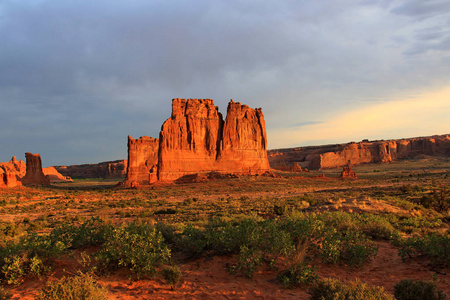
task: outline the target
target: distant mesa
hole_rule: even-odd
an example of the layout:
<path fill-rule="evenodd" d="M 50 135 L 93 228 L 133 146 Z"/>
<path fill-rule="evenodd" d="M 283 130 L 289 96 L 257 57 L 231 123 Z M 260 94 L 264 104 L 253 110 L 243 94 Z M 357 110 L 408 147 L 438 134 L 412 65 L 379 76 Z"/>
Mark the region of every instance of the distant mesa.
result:
<path fill-rule="evenodd" d="M 212 99 L 172 99 L 172 116 L 163 123 L 158 139 L 149 137 L 142 137 L 138 139 L 128 138 L 128 163 L 126 179 L 122 185 L 128 187 L 150 184 L 156 182 L 179 182 L 189 178 L 196 174 L 204 174 L 193 177 L 197 178 L 206 178 L 205 174 L 215 173 L 209 177 L 214 177 L 218 174 L 255 175 L 271 172 L 267 155 L 267 138 L 264 118 L 261 108 L 255 109 L 231 100 L 228 105 L 225 121 Z"/>
<path fill-rule="evenodd" d="M 294 163 L 298 163 L 300 167 L 314 170 L 323 169 L 344 167 L 350 159 L 353 165 L 366 163 L 387 163 L 400 159 L 416 157 L 421 155 L 438 156 L 450 156 L 450 137 L 448 134 L 435 136 L 382 141 L 372 141 L 364 140 L 357 143 L 353 142 L 345 144 L 328 145 L 269 150 L 268 153 L 270 165 L 275 167 L 283 164 L 288 166 Z"/>
<path fill-rule="evenodd" d="M 10 162 L 6 162 L 0 163 L 0 188 L 10 188 L 25 185 L 25 186 L 40 185 L 48 185 L 52 182 L 72 181 L 70 177 L 66 177 L 57 172 L 53 167 L 46 168 L 42 169 L 42 162 L 39 154 L 25 153 L 26 159 L 26 164 L 22 160 L 18 161 L 14 155 Z"/>
<path fill-rule="evenodd" d="M 124 178 L 126 174 L 127 164 L 127 160 L 117 160 L 115 161 L 110 161 L 93 164 L 72 165 L 68 166 L 53 166 L 57 171 L 64 176 L 75 178 Z"/>

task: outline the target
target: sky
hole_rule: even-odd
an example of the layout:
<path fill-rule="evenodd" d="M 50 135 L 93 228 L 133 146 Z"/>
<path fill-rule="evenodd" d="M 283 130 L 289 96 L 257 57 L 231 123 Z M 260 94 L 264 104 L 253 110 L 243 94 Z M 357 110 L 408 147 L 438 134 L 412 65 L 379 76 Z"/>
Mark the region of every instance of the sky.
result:
<path fill-rule="evenodd" d="M 263 110 L 266 122 L 269 149 L 359 141 L 363 139 L 392 139 L 450 133 L 450 0 L 283 0 L 275 1 L 253 0 L 131 0 L 127 1 L 117 0 L 0 0 L 0 161 L 9 161 L 13 155 L 22 160 L 25 152 L 40 153 L 44 166 L 92 163 L 127 158 L 127 135 L 158 137 L 162 123 L 170 116 L 172 98 L 211 98 L 224 115 L 230 99 Z"/>

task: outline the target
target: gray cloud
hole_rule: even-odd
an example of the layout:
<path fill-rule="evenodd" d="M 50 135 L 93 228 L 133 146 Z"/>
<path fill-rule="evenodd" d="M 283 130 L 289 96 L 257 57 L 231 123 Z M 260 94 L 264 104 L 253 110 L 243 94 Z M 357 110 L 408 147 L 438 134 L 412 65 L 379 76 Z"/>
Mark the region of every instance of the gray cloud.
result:
<path fill-rule="evenodd" d="M 229 98 L 257 107 L 263 107 L 268 127 L 278 128 L 318 122 L 333 113 L 338 113 L 375 99 L 384 100 L 386 96 L 414 88 L 443 85 L 449 78 L 449 56 L 448 6 L 445 1 L 362 1 L 358 4 L 344 0 L 263 2 L 259 1 L 104 1 L 7 1 L 0 2 L 0 101 L 2 108 L 0 112 L 0 140 L 8 142 L 0 144 L 0 162 L 27 151 L 45 153 L 44 164 L 63 164 L 92 162 L 126 157 L 126 136 L 157 135 L 163 121 L 170 116 L 170 100 L 175 97 L 190 98 L 213 98 L 224 114 Z"/>

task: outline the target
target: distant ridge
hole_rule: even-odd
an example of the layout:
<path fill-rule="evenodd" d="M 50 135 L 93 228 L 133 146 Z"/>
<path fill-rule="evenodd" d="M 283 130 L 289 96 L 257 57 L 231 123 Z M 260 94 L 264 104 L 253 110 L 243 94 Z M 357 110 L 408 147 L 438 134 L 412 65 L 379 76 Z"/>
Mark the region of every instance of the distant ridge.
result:
<path fill-rule="evenodd" d="M 272 168 L 284 168 L 292 165 L 296 163 L 302 168 L 315 169 L 336 168 L 345 166 L 350 161 L 351 165 L 356 165 L 364 163 L 386 163 L 405 158 L 414 157 L 419 155 L 442 156 L 450 156 L 450 134 L 436 135 L 425 137 L 420 137 L 390 140 L 378 140 L 374 141 L 364 140 L 360 142 L 352 142 L 344 144 L 334 144 L 319 146 L 313 146 L 290 148 L 268 150 L 269 162 Z"/>

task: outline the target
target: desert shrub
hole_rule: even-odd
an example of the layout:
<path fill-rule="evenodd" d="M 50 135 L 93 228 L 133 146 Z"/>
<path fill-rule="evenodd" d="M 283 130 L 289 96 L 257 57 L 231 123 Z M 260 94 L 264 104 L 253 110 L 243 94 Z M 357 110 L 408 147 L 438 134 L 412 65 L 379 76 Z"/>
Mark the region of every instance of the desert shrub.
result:
<path fill-rule="evenodd" d="M 310 266 L 303 262 L 299 264 L 292 264 L 288 269 L 281 272 L 277 276 L 277 281 L 282 284 L 284 288 L 294 288 L 302 285 L 314 283 L 318 279 L 318 275 L 315 272 L 315 268 Z"/>
<path fill-rule="evenodd" d="M 191 223 L 184 228 L 182 232 L 175 240 L 176 247 L 180 250 L 189 258 L 196 258 L 202 255 L 206 248 L 208 243 L 204 230 L 194 227 Z"/>
<path fill-rule="evenodd" d="M 424 206 L 426 208 L 430 208 L 434 209 L 439 212 L 442 212 L 447 211 L 450 207 L 450 199 L 449 195 L 450 193 L 445 186 L 441 186 L 440 189 L 435 189 L 432 193 L 423 195 L 421 199 L 420 200 L 420 204 Z"/>
<path fill-rule="evenodd" d="M 0 300 L 8 300 L 12 298 L 12 296 L 10 292 L 4 288 L 0 286 Z"/>
<path fill-rule="evenodd" d="M 326 232 L 320 248 L 320 254 L 324 261 L 330 263 L 344 262 L 345 263 L 352 267 L 361 267 L 365 264 L 373 259 L 376 255 L 378 250 L 373 241 L 363 234 L 356 231 L 339 232 L 334 229 L 331 229 Z"/>
<path fill-rule="evenodd" d="M 419 280 L 415 281 L 407 279 L 403 279 L 395 285 L 394 290 L 394 295 L 397 300 L 442 300 L 446 299 L 445 293 L 437 289 L 436 283 L 429 281 L 425 281 Z"/>
<path fill-rule="evenodd" d="M 60 241 L 65 244 L 67 248 L 71 248 L 75 249 L 80 248 L 87 246 L 99 245 L 105 242 L 108 231 L 112 230 L 112 226 L 106 225 L 99 217 L 94 217 L 77 227 L 66 223 L 52 230 L 49 236 L 50 240 L 55 242 Z"/>
<path fill-rule="evenodd" d="M 170 259 L 171 252 L 165 243 L 161 233 L 154 228 L 148 225 L 142 225 L 130 224 L 127 226 L 122 226 L 111 231 L 107 236 L 107 241 L 103 244 L 103 248 L 97 255 L 98 259 L 105 268 L 110 269 L 116 269 L 122 267 L 127 267 L 139 277 L 144 275 L 153 276 L 157 273 L 157 267 L 166 262 Z"/>
<path fill-rule="evenodd" d="M 40 290 L 37 300 L 100 300 L 107 299 L 107 290 L 96 283 L 92 276 L 85 274 L 80 274 L 73 277 L 64 277 L 58 281 L 50 282 Z"/>
<path fill-rule="evenodd" d="M 60 256 L 63 252 L 67 248 L 65 244 L 59 241 L 52 241 L 46 236 L 39 236 L 33 233 L 21 238 L 17 243 L 11 242 L 0 248 L 0 279 L 4 280 L 9 284 L 19 284 L 22 278 L 29 274 L 33 274 L 39 276 L 43 273 L 51 269 L 51 266 L 55 258 Z"/>
<path fill-rule="evenodd" d="M 162 272 L 163 277 L 167 284 L 171 285 L 172 290 L 174 289 L 175 285 L 179 282 L 181 275 L 181 271 L 178 266 L 168 266 L 163 269 Z"/>
<path fill-rule="evenodd" d="M 442 235 L 435 233 L 420 236 L 416 236 L 405 239 L 402 243 L 402 247 L 399 251 L 399 255 L 401 256 L 403 260 L 417 256 L 424 255 L 430 258 L 432 264 L 443 264 L 450 265 L 450 237 L 447 235 Z"/>
<path fill-rule="evenodd" d="M 159 223 L 156 223 L 155 228 L 159 231 L 160 231 L 163 236 L 166 243 L 170 244 L 174 244 L 176 241 L 176 232 L 177 228 L 173 225 L 167 224 L 161 222 L 157 222 Z"/>
<path fill-rule="evenodd" d="M 291 236 L 286 232 L 282 230 L 278 223 L 272 220 L 258 220 L 254 218 L 246 218 L 246 219 L 226 221 L 212 221 L 206 228 L 206 238 L 208 242 L 208 248 L 215 251 L 218 254 L 239 254 L 238 264 L 232 268 L 235 272 L 240 271 L 250 278 L 260 265 L 261 266 L 265 261 L 271 262 L 273 266 L 280 255 L 286 256 L 294 249 L 294 245 Z"/>
<path fill-rule="evenodd" d="M 325 225 L 323 221 L 317 218 L 316 214 L 306 215 L 300 212 L 296 212 L 281 220 L 279 225 L 281 229 L 289 234 L 295 244 L 301 241 L 316 239 L 316 237 L 321 235 L 320 233 L 324 228 Z"/>
<path fill-rule="evenodd" d="M 396 239 L 399 237 L 399 233 L 390 222 L 389 220 L 382 216 L 365 213 L 360 215 L 357 215 L 359 226 L 362 232 L 373 238 L 378 238 L 388 240 Z"/>
<path fill-rule="evenodd" d="M 311 300 L 393 300 L 392 296 L 386 293 L 382 287 L 371 286 L 358 280 L 346 283 L 333 278 L 326 278 L 321 280 L 320 280 L 309 288 L 308 292 Z"/>
<path fill-rule="evenodd" d="M 273 208 L 273 210 L 274 214 L 279 215 L 285 215 L 288 211 L 288 207 L 285 203 L 281 203 L 279 204 L 275 204 Z"/>
<path fill-rule="evenodd" d="M 263 264 L 261 251 L 259 249 L 251 248 L 245 245 L 242 245 L 239 254 L 238 263 L 229 267 L 230 273 L 235 274 L 241 271 L 247 278 L 251 278 L 258 268 Z"/>

